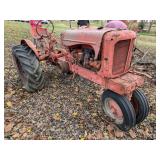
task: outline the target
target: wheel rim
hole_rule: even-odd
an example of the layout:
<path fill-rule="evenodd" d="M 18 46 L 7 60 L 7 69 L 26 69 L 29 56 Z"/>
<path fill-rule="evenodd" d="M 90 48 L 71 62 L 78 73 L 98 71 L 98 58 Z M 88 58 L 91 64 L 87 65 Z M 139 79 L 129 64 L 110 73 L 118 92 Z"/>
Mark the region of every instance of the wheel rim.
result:
<path fill-rule="evenodd" d="M 108 116 L 117 124 L 122 124 L 124 120 L 123 114 L 120 108 L 120 106 L 115 102 L 117 101 L 115 101 L 111 98 L 106 98 L 105 101 L 104 106 L 104 110 L 107 116 Z"/>

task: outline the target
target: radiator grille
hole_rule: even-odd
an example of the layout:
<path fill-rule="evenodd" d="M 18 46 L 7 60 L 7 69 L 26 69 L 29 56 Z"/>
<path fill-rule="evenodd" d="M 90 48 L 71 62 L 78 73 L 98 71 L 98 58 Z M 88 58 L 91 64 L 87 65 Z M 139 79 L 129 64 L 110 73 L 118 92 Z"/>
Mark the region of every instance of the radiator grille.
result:
<path fill-rule="evenodd" d="M 116 75 L 117 74 L 123 73 L 124 71 L 127 59 L 128 52 L 130 43 L 130 40 L 123 40 L 118 42 L 117 42 L 115 46 L 113 60 L 112 74 Z"/>

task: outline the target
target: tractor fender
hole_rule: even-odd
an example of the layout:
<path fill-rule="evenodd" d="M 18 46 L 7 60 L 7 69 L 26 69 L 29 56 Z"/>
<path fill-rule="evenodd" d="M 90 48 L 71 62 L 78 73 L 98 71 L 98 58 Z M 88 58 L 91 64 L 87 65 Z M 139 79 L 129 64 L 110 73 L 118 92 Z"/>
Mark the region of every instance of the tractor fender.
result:
<path fill-rule="evenodd" d="M 27 39 L 23 39 L 22 41 L 21 39 L 21 45 L 26 45 L 33 50 L 33 51 L 39 60 L 40 54 L 38 50 L 37 51 L 35 44 L 34 46 L 33 42 Z"/>

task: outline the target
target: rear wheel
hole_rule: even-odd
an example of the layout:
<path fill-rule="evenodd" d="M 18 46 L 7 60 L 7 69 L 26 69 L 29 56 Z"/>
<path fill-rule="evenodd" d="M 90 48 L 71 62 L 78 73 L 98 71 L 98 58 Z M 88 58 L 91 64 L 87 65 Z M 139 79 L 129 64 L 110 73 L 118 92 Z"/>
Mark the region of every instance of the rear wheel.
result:
<path fill-rule="evenodd" d="M 148 116 L 149 110 L 149 105 L 146 97 L 142 91 L 138 89 L 136 89 L 133 93 L 132 95 L 131 102 L 135 110 L 136 114 L 136 122 L 137 124 L 141 122 Z"/>
<path fill-rule="evenodd" d="M 12 54 L 18 71 L 23 84 L 23 88 L 24 88 L 29 92 L 34 92 L 40 90 L 44 87 L 44 77 L 41 67 L 40 69 L 40 65 L 39 61 L 31 48 L 30 48 L 26 45 L 19 45 L 12 48 Z"/>
<path fill-rule="evenodd" d="M 124 96 L 122 96 L 116 93 L 109 90 L 107 90 L 103 92 L 102 97 L 102 104 L 103 102 L 102 108 L 104 112 L 107 116 L 111 118 L 112 121 L 116 124 L 119 129 L 123 131 L 127 131 L 134 126 L 135 126 L 136 122 L 136 117 L 134 109 L 132 105 L 128 99 Z"/>

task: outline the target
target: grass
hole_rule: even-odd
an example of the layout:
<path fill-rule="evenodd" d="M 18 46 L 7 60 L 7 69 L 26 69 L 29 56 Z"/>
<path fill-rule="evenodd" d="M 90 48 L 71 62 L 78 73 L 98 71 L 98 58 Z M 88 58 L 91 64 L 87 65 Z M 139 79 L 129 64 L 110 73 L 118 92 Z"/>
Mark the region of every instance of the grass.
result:
<path fill-rule="evenodd" d="M 8 43 L 17 43 L 15 42 L 19 41 L 19 43 L 22 38 L 24 39 L 25 38 L 30 38 L 29 28 L 29 24 L 27 23 L 19 22 L 9 21 L 5 21 L 4 26 L 4 38 L 5 38 L 4 40 L 5 44 Z"/>
<path fill-rule="evenodd" d="M 148 32 L 140 32 L 139 35 L 154 36 L 156 36 L 156 33 L 154 32 L 146 33 Z"/>
<path fill-rule="evenodd" d="M 156 49 L 156 36 L 144 35 L 140 34 L 139 36 L 138 34 L 137 41 L 137 45 L 141 47 L 145 47 L 146 49 L 146 47 L 154 49 L 155 47 Z"/>

